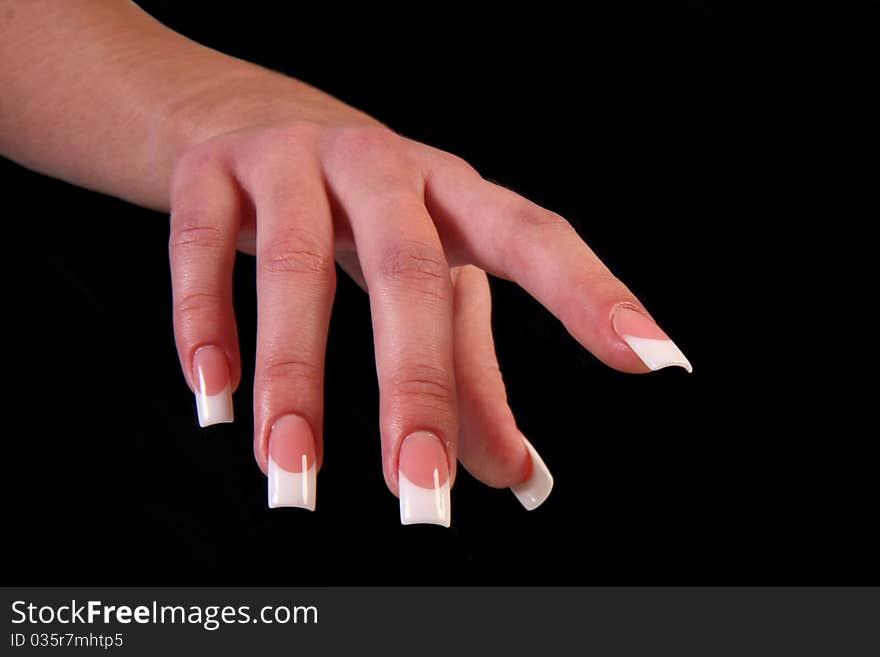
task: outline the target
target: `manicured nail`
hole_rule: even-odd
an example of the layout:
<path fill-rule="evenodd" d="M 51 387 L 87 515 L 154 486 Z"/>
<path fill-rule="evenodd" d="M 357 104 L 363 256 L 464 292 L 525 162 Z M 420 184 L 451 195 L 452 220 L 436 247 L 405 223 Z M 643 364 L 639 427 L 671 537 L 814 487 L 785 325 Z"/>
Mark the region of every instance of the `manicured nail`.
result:
<path fill-rule="evenodd" d="M 399 490 L 401 523 L 405 525 L 422 523 L 429 524 L 436 524 L 449 527 L 451 518 L 449 472 L 446 449 L 440 439 L 434 434 L 427 432 L 416 432 L 408 436 L 401 445 L 399 456 Z"/>
<path fill-rule="evenodd" d="M 195 394 L 199 425 L 205 427 L 216 424 L 233 422 L 233 412 L 232 397 L 228 364 L 224 350 L 215 346 L 206 346 L 198 349 L 193 356 L 193 375 L 197 390 Z"/>
<path fill-rule="evenodd" d="M 657 370 L 672 366 L 679 366 L 692 373 L 692 366 L 682 352 L 657 324 L 645 315 L 629 308 L 621 307 L 614 313 L 612 322 L 615 331 L 651 370 Z"/>
<path fill-rule="evenodd" d="M 316 502 L 316 450 L 314 437 L 307 421 L 298 415 L 286 415 L 276 420 L 270 432 L 268 449 L 269 453 L 268 466 L 268 504 L 269 508 L 284 507 L 298 507 L 314 511 Z"/>
<path fill-rule="evenodd" d="M 525 481 L 511 488 L 511 490 L 523 506 L 528 510 L 534 510 L 546 500 L 552 491 L 554 480 L 548 468 L 538 453 L 528 440 L 523 435 L 522 440 L 530 455 L 532 467 L 530 477 Z"/>

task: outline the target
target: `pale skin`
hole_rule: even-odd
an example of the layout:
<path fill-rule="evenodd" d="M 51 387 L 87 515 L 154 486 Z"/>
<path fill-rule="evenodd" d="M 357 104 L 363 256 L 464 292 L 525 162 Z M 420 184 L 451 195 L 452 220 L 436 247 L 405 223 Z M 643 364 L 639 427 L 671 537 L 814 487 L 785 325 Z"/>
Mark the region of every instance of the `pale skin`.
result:
<path fill-rule="evenodd" d="M 200 347 L 215 346 L 226 355 L 233 389 L 240 384 L 241 368 L 232 302 L 231 273 L 236 249 L 257 256 L 258 338 L 254 395 L 254 445 L 257 464 L 267 472 L 267 437 L 275 419 L 291 413 L 305 419 L 315 436 L 318 468 L 323 454 L 323 368 L 327 331 L 336 280 L 335 262 L 370 293 L 381 403 L 380 427 L 385 478 L 391 492 L 398 494 L 397 460 L 402 439 L 414 431 L 430 431 L 446 444 L 451 479 L 458 459 L 479 480 L 493 487 L 509 487 L 528 479 L 533 465 L 507 402 L 491 336 L 488 273 L 517 283 L 561 320 L 572 336 L 609 367 L 636 374 L 649 369 L 614 329 L 612 318 L 623 307 L 650 317 L 640 302 L 605 266 L 563 218 L 482 177 L 461 158 L 399 136 L 373 118 L 304 83 L 201 46 L 168 29 L 125 0 L 0 0 L 0 153 L 29 168 L 172 215 L 170 245 L 176 343 L 184 375 L 194 391 L 193 356 Z"/>

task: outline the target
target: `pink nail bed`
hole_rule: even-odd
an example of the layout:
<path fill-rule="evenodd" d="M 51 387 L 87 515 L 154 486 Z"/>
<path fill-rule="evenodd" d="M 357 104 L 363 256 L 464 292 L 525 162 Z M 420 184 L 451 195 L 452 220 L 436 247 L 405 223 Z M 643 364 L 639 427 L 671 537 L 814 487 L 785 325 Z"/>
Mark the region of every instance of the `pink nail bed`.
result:
<path fill-rule="evenodd" d="M 448 527 L 451 519 L 450 502 L 449 468 L 446 448 L 437 436 L 429 432 L 421 431 L 408 435 L 401 445 L 399 456 L 399 486 L 401 523 L 406 525 L 411 524 L 437 524 Z"/>
<path fill-rule="evenodd" d="M 650 339 L 669 340 L 669 338 L 663 330 L 651 319 L 645 315 L 637 311 L 625 307 L 617 310 L 614 315 L 613 322 L 615 330 L 618 334 Z"/>
<path fill-rule="evenodd" d="M 405 474 L 411 483 L 424 488 L 433 488 L 446 482 L 448 477 L 448 465 L 446 451 L 442 443 L 436 435 L 426 432 L 418 432 L 407 437 L 401 447 L 399 458 L 399 465 L 401 472 Z"/>
<path fill-rule="evenodd" d="M 204 427 L 215 424 L 233 421 L 233 409 L 228 361 L 224 350 L 215 346 L 206 346 L 198 349 L 193 356 L 193 366 L 192 371 L 193 381 L 196 388 L 195 396 L 200 427 Z"/>
<path fill-rule="evenodd" d="M 304 418 L 296 415 L 284 415 L 273 424 L 269 437 L 268 452 L 268 504 L 269 508 L 284 507 L 296 507 L 314 510 L 316 494 L 316 445 L 310 426 Z"/>
<path fill-rule="evenodd" d="M 625 307 L 620 307 L 614 313 L 612 320 L 614 330 L 620 337 L 644 363 L 652 371 L 671 366 L 679 366 L 691 372 L 693 367 L 681 351 L 667 335 L 655 322 L 645 315 L 635 310 Z"/>

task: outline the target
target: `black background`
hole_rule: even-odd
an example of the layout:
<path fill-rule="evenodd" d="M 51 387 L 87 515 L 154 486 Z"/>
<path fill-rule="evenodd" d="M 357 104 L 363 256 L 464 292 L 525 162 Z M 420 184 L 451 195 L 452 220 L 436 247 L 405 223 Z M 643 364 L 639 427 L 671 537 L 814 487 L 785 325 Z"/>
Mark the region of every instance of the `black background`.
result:
<path fill-rule="evenodd" d="M 235 294 L 246 374 L 235 398 L 237 423 L 201 430 L 172 345 L 166 217 L 0 163 L 7 208 L 7 395 L 3 453 L 8 580 L 16 584 L 228 584 L 273 585 L 393 584 L 876 584 L 875 479 L 866 436 L 850 423 L 855 409 L 838 406 L 833 392 L 846 378 L 833 362 L 858 359 L 859 348 L 825 334 L 819 316 L 844 314 L 818 281 L 825 256 L 803 257 L 804 210 L 821 206 L 828 194 L 797 174 L 806 146 L 788 95 L 817 59 L 788 23 L 767 27 L 762 14 L 745 15 L 697 2 L 561 9 L 550 4 L 491 12 L 445 4 L 384 14 L 376 8 L 281 11 L 282 3 L 187 3 L 154 0 L 140 4 L 169 25 L 203 43 L 302 78 L 368 111 L 402 133 L 467 157 L 482 173 L 565 215 L 616 273 L 635 291 L 695 365 L 691 377 L 678 370 L 636 377 L 607 370 L 574 342 L 544 309 L 511 284 L 493 281 L 495 338 L 514 414 L 555 475 L 554 493 L 539 511 L 524 512 L 509 491 L 488 490 L 462 471 L 453 493 L 453 528 L 400 527 L 397 500 L 385 489 L 380 469 L 375 378 L 367 298 L 341 275 L 327 359 L 325 454 L 316 513 L 265 508 L 265 480 L 252 459 L 250 398 L 255 332 L 253 259 L 238 257 Z"/>

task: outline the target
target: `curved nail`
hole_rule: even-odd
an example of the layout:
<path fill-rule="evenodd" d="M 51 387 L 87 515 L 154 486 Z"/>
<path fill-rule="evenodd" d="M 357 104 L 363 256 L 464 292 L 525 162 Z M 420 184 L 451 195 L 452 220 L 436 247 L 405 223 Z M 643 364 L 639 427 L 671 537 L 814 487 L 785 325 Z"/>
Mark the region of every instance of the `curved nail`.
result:
<path fill-rule="evenodd" d="M 621 307 L 615 311 L 612 321 L 615 332 L 652 371 L 672 366 L 680 366 L 690 373 L 693 369 L 689 361 L 675 344 L 656 323 L 644 314 L 626 307 Z"/>
<path fill-rule="evenodd" d="M 511 490 L 526 510 L 533 510 L 540 506 L 549 496 L 553 488 L 554 480 L 548 468 L 536 450 L 523 435 L 522 440 L 528 451 L 531 458 L 532 467 L 530 477 L 525 481 L 511 488 Z"/>

